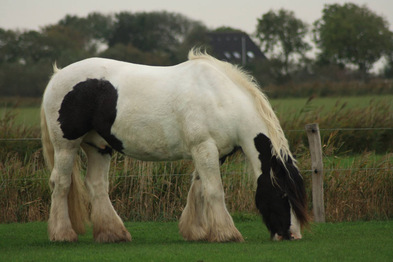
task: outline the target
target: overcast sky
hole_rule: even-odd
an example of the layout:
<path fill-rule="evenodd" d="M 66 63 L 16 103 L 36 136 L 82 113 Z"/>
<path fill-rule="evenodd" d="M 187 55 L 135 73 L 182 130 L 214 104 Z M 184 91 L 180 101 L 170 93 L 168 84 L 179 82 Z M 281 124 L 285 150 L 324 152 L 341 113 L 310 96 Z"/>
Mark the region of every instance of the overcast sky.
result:
<path fill-rule="evenodd" d="M 338 0 L 334 1 L 320 0 L 216 0 L 103 0 L 0 0 L 0 28 L 7 29 L 32 29 L 37 30 L 44 26 L 57 23 L 61 19 L 67 14 L 85 16 L 89 13 L 96 11 L 105 14 L 116 13 L 122 11 L 138 12 L 139 11 L 161 11 L 163 10 L 180 13 L 192 19 L 201 21 L 207 26 L 212 29 L 222 26 L 228 26 L 240 29 L 252 34 L 256 27 L 257 19 L 270 10 L 277 10 L 281 8 L 287 9 L 295 12 L 295 16 L 310 24 L 321 17 L 323 7 L 326 4 L 351 2 L 360 5 L 364 4 L 373 11 L 387 19 L 390 25 L 391 30 L 393 30 L 393 0 L 358 0 L 346 1 Z"/>

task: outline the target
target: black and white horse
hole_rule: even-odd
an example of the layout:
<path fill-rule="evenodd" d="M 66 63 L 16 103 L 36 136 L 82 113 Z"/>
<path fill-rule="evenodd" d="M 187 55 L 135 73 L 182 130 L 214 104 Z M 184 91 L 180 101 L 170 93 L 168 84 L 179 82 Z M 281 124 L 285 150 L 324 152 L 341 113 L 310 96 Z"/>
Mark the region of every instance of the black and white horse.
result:
<path fill-rule="evenodd" d="M 57 69 L 46 88 L 43 99 L 41 114 L 42 137 L 45 157 L 51 170 L 50 184 L 53 191 L 48 228 L 50 241 L 77 241 L 77 234 L 84 233 L 84 224 L 89 215 L 84 204 L 83 184 L 79 172 L 76 157 L 80 146 L 86 154 L 88 162 L 85 182 L 91 207 L 94 239 L 99 242 L 131 241 L 131 236 L 113 207 L 108 195 L 108 175 L 112 149 L 137 159 L 151 161 L 166 161 L 192 158 L 195 166 L 191 188 L 188 194 L 187 204 L 180 218 L 179 227 L 181 235 L 187 240 L 205 240 L 213 242 L 243 241 L 243 237 L 237 229 L 225 205 L 223 188 L 220 173 L 220 161 L 235 149 L 240 147 L 251 164 L 257 186 L 256 193 L 256 204 L 271 234 L 272 239 L 301 239 L 301 227 L 307 223 L 306 200 L 304 185 L 278 120 L 265 96 L 251 77 L 236 67 L 192 49 L 189 54 L 189 60 L 176 66 L 158 67 L 139 65 L 99 58 L 87 59 L 70 65 L 61 70 Z"/>

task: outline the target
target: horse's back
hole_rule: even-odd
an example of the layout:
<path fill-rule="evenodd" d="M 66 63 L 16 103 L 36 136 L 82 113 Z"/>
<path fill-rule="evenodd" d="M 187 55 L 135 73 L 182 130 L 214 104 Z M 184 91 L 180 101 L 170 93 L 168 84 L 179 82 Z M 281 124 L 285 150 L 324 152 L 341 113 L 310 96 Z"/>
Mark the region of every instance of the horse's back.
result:
<path fill-rule="evenodd" d="M 94 99 L 81 99 L 80 106 L 85 111 L 97 111 L 96 109 L 86 110 L 88 106 L 98 99 L 108 101 L 108 96 L 115 97 L 110 100 L 113 105 L 102 103 L 104 110 L 98 109 L 104 115 L 108 112 L 112 112 L 109 133 L 122 142 L 123 152 L 129 155 L 147 160 L 158 160 L 190 158 L 190 148 L 197 144 L 210 139 L 214 141 L 223 155 L 239 144 L 239 126 L 253 118 L 257 117 L 249 94 L 235 84 L 218 68 L 207 60 L 191 60 L 175 66 L 159 67 L 139 65 L 100 58 L 91 58 L 73 64 L 62 69 L 54 75 L 47 87 L 44 98 L 44 108 L 51 112 L 53 121 L 58 120 L 58 113 L 65 100 L 78 87 L 82 86 L 85 90 L 80 92 L 79 96 L 84 95 L 94 96 Z M 100 89 L 93 83 L 100 83 L 107 88 L 112 89 L 109 96 L 107 91 L 100 99 Z M 75 102 L 71 103 L 69 107 L 76 115 L 79 109 L 75 108 Z M 95 79 L 95 82 L 90 81 L 87 86 L 87 79 Z M 80 124 L 88 120 L 81 119 Z M 80 133 L 84 133 L 85 129 L 80 129 Z"/>

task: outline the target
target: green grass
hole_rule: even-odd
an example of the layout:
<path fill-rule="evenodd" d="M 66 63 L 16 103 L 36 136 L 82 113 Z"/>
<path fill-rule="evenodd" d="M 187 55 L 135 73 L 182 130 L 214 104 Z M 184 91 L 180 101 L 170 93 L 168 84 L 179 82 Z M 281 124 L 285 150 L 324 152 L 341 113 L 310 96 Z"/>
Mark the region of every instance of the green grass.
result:
<path fill-rule="evenodd" d="M 362 161 L 362 162 L 362 166 L 358 168 L 372 168 L 376 166 L 382 162 L 384 158 L 388 158 L 384 161 L 388 161 L 392 163 L 393 163 L 393 156 L 391 156 L 383 154 L 377 154 L 373 152 L 370 152 L 367 156 L 367 161 L 363 161 L 364 157 L 363 155 L 347 155 L 349 154 L 338 156 L 324 156 L 323 158 L 323 162 L 324 168 L 328 169 L 332 169 L 336 167 L 338 167 L 342 169 L 354 168 L 356 163 L 361 161 Z"/>
<path fill-rule="evenodd" d="M 47 238 L 46 231 L 46 223 L 41 222 L 22 224 L 0 224 L 0 261 L 47 261 L 55 259 L 57 261 L 391 261 L 393 254 L 393 221 L 377 222 L 362 222 L 312 225 L 311 230 L 305 232 L 303 240 L 297 241 L 274 242 L 270 241 L 266 230 L 259 219 L 254 218 L 247 221 L 239 221 L 236 225 L 245 238 L 245 243 L 222 243 L 186 242 L 179 236 L 176 222 L 168 222 L 164 223 L 150 222 L 126 223 L 126 226 L 133 236 L 133 241 L 129 243 L 111 244 L 98 244 L 92 241 L 91 232 L 81 237 L 77 243 L 50 243 Z"/>
<path fill-rule="evenodd" d="M 28 126 L 37 126 L 37 128 L 40 124 L 40 112 L 38 104 L 37 106 L 10 108 L 6 107 L 0 108 L 0 120 L 6 112 L 12 111 L 12 113 L 16 114 L 15 120 L 16 124 Z"/>
<path fill-rule="evenodd" d="M 322 107 L 322 112 L 326 113 L 337 105 L 345 105 L 346 109 L 360 108 L 364 108 L 369 106 L 370 102 L 375 101 L 393 101 L 393 95 L 377 96 L 379 95 L 371 95 L 369 96 L 362 96 L 340 97 L 328 97 L 316 98 L 312 99 L 309 105 L 310 109 Z M 282 99 L 272 99 L 271 102 L 272 105 L 278 113 L 279 115 L 288 112 L 297 112 L 302 109 L 309 99 L 310 98 L 284 98 Z M 393 109 L 393 102 L 392 105 L 392 111 Z"/>
<path fill-rule="evenodd" d="M 330 97 L 316 98 L 311 101 L 309 105 L 309 109 L 322 107 L 322 112 L 329 112 L 338 102 L 340 105 L 345 104 L 346 109 L 367 107 L 372 100 L 379 101 L 385 100 L 386 101 L 393 101 L 393 95 L 378 96 L 376 95 L 371 95 L 369 96 L 343 97 Z M 0 107 L 0 117 L 3 115 L 5 111 L 12 110 L 17 113 L 16 120 L 17 124 L 21 124 L 31 126 L 39 126 L 40 119 L 39 108 L 39 100 L 35 101 L 30 101 L 25 105 L 20 106 L 15 109 L 11 107 Z M 279 117 L 281 115 L 285 116 L 286 113 L 291 112 L 289 113 L 297 112 L 303 108 L 309 98 L 284 98 L 282 99 L 271 99 L 272 105 L 278 113 Z M 392 104 L 392 110 L 393 108 L 393 102 Z"/>

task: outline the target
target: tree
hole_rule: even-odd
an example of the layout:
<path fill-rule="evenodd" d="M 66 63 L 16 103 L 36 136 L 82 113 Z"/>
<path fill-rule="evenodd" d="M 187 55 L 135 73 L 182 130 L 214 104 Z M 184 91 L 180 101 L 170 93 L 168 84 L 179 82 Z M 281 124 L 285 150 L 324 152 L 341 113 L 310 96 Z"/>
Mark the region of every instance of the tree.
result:
<path fill-rule="evenodd" d="M 90 43 L 90 38 L 82 32 L 73 27 L 61 25 L 57 24 L 44 28 L 42 32 L 43 42 L 42 48 L 45 52 L 42 56 L 42 58 L 48 58 L 52 64 L 55 60 L 61 67 L 96 54 L 95 48 L 91 48 Z"/>
<path fill-rule="evenodd" d="M 144 52 L 134 47 L 130 44 L 126 45 L 119 43 L 114 46 L 108 48 L 99 54 L 97 55 L 100 57 L 114 59 L 123 61 L 127 62 L 144 64 L 151 65 L 169 65 L 170 63 L 169 59 L 165 55 L 155 54 L 148 52 Z"/>
<path fill-rule="evenodd" d="M 105 15 L 98 13 L 94 12 L 85 17 L 77 17 L 79 16 L 66 15 L 63 19 L 59 21 L 58 25 L 70 28 L 81 33 L 85 36 L 86 40 L 86 48 L 91 50 L 98 49 L 100 45 L 107 45 L 110 37 L 111 37 L 113 29 L 113 16 L 109 15 Z"/>
<path fill-rule="evenodd" d="M 386 58 L 387 62 L 384 68 L 383 69 L 383 73 L 384 77 L 389 78 L 393 78 L 393 51 L 392 49 L 392 53 L 387 55 Z"/>
<path fill-rule="evenodd" d="M 278 49 L 279 50 L 285 75 L 289 75 L 290 57 L 295 54 L 299 54 L 303 58 L 306 52 L 312 48 L 304 39 L 308 31 L 308 25 L 301 20 L 296 18 L 293 12 L 281 9 L 278 12 L 270 11 L 262 16 L 258 21 L 256 32 L 256 36 L 260 41 L 264 52 L 273 52 Z"/>
<path fill-rule="evenodd" d="M 144 52 L 164 53 L 172 58 L 176 57 L 176 53 L 179 47 L 184 41 L 190 33 L 195 33 L 195 28 L 200 28 L 204 26 L 199 22 L 191 20 L 181 14 L 165 12 L 144 12 L 136 13 L 122 12 L 115 15 L 115 19 L 113 32 L 108 42 L 110 48 L 117 44 L 130 45 Z"/>
<path fill-rule="evenodd" d="M 189 52 L 191 48 L 196 47 L 200 47 L 207 50 L 209 49 L 209 45 L 208 30 L 204 24 L 200 23 L 195 23 L 185 36 L 183 41 L 182 41 L 174 54 L 172 61 L 172 63 L 176 63 L 184 61 L 186 59 Z"/>
<path fill-rule="evenodd" d="M 3 63 L 7 63 L 16 62 L 19 60 L 19 56 L 21 51 L 19 45 L 19 37 L 20 33 L 10 30 L 5 30 L 0 28 L 0 64 Z"/>
<path fill-rule="evenodd" d="M 392 34 L 389 30 L 389 26 L 387 21 L 370 10 L 365 6 L 360 6 L 350 3 L 342 5 L 337 4 L 325 5 L 322 18 L 318 20 L 314 23 L 314 40 L 321 51 L 319 55 L 320 59 L 328 63 L 335 63 L 352 64 L 357 65 L 359 70 L 362 74 L 366 75 L 374 63 L 380 59 L 383 55 L 393 48 L 391 45 Z"/>

